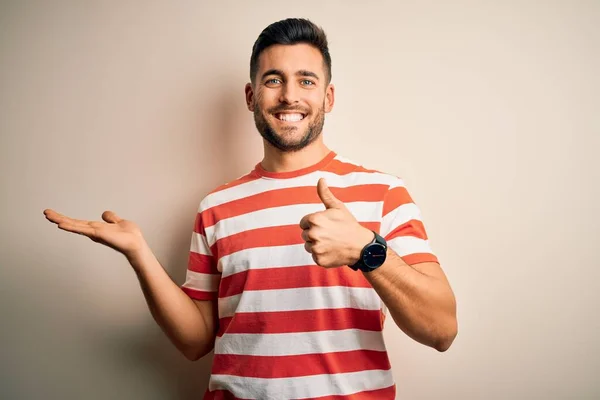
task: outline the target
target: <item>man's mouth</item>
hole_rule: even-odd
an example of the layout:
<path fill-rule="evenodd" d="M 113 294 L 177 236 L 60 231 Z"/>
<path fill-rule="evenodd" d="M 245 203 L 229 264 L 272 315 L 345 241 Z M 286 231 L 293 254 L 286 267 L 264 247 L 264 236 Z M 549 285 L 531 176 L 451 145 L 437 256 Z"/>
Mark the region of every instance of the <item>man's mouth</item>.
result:
<path fill-rule="evenodd" d="M 280 120 L 280 121 L 289 122 L 298 122 L 304 119 L 306 115 L 307 114 L 299 113 L 295 113 L 285 112 L 283 113 L 278 113 L 274 114 L 276 118 Z"/>

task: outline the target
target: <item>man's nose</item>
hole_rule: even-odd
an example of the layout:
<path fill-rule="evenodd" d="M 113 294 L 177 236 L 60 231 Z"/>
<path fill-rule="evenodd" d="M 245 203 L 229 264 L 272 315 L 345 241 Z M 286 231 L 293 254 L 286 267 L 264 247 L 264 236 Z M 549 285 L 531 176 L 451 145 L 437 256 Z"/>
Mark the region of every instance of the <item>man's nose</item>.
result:
<path fill-rule="evenodd" d="M 283 103 L 292 104 L 299 102 L 299 90 L 293 82 L 286 82 L 282 87 L 281 95 L 279 101 Z"/>

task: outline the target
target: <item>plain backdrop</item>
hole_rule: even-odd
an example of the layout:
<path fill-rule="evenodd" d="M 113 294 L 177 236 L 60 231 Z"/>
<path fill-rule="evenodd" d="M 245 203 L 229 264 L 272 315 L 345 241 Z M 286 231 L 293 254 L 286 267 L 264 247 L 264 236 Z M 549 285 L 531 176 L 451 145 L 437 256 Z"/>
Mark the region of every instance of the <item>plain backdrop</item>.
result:
<path fill-rule="evenodd" d="M 192 364 L 178 353 L 151 319 L 134 273 L 121 255 L 83 237 L 62 232 L 43 218 L 42 209 L 51 208 L 76 218 L 97 219 L 106 208 L 138 223 L 160 261 L 178 283 L 183 282 L 195 213 L 202 197 L 216 186 L 247 173 L 262 157 L 262 142 L 243 100 L 252 44 L 265 26 L 286 17 L 309 17 L 329 34 L 337 101 L 324 126 L 325 143 L 340 154 L 366 166 L 402 176 L 424 216 L 431 242 L 453 287 L 458 301 L 459 334 L 450 350 L 443 354 L 410 340 L 388 319 L 385 333 L 400 399 L 600 399 L 599 305 L 600 171 L 600 3 L 596 1 L 253 1 L 72 1 L 2 1 L 0 7 L 0 222 L 0 399 L 200 399 L 206 387 L 211 357 Z"/>

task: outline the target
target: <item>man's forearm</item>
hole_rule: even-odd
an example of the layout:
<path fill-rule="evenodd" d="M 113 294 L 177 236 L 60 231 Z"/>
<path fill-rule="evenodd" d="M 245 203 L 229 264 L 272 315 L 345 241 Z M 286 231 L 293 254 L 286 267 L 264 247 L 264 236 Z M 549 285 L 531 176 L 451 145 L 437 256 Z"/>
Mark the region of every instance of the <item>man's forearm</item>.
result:
<path fill-rule="evenodd" d="M 371 272 L 365 273 L 366 277 L 388 308 L 392 317 L 400 329 L 416 341 L 434 348 L 440 351 L 444 351 L 448 349 L 457 334 L 456 307 L 454 295 L 445 277 L 428 275 L 407 264 L 393 250 L 388 249 L 386 262 L 382 266 Z"/>
<path fill-rule="evenodd" d="M 148 306 L 154 319 L 173 343 L 188 359 L 195 360 L 210 352 L 214 344 L 214 327 L 212 311 L 203 314 L 190 297 L 184 293 L 168 275 L 147 245 L 134 256 L 128 258 L 137 275 Z"/>

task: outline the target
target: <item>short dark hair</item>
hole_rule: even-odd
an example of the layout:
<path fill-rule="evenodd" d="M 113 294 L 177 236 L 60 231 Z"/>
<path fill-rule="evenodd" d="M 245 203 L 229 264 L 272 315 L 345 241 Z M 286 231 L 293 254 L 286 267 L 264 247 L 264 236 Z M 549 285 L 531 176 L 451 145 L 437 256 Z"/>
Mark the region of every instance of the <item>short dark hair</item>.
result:
<path fill-rule="evenodd" d="M 331 82 L 331 57 L 329 52 L 327 38 L 324 30 L 309 20 L 300 18 L 290 18 L 273 23 L 263 30 L 255 42 L 253 46 L 250 62 L 250 78 L 253 83 L 258 70 L 258 60 L 261 53 L 270 46 L 278 44 L 285 45 L 291 45 L 301 43 L 305 43 L 313 46 L 319 50 L 323 57 L 327 76 L 327 82 Z"/>

